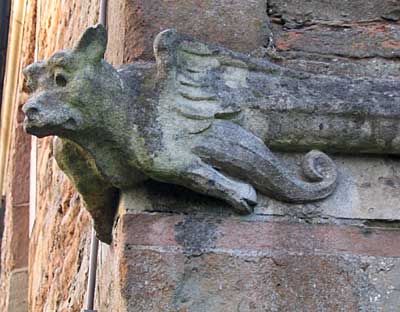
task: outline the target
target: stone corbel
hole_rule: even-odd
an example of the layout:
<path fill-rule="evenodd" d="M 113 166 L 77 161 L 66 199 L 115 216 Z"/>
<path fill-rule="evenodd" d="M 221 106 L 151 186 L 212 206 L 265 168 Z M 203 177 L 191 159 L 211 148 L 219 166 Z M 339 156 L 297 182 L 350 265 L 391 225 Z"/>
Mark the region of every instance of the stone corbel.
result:
<path fill-rule="evenodd" d="M 398 154 L 400 135 L 400 92 L 394 81 L 379 79 L 355 79 L 312 74 L 282 67 L 266 59 L 258 59 L 211 44 L 201 42 L 171 30 L 160 33 L 154 42 L 155 62 L 129 64 L 116 69 L 103 60 L 107 37 L 105 29 L 99 25 L 86 30 L 74 50 L 59 51 L 48 59 L 28 66 L 24 72 L 32 95 L 24 107 L 26 132 L 39 137 L 54 135 L 60 137 L 55 149 L 57 162 L 70 178 L 83 197 L 93 218 L 99 238 L 103 241 L 110 243 L 113 219 L 119 191 L 133 188 L 148 179 L 180 185 L 200 193 L 224 200 L 240 213 L 251 213 L 257 202 L 257 191 L 282 201 L 300 203 L 325 199 L 334 191 L 337 183 L 337 171 L 334 162 L 320 150 L 331 152 Z M 303 178 L 286 168 L 267 146 L 277 150 L 290 151 L 309 151 L 302 164 Z"/>

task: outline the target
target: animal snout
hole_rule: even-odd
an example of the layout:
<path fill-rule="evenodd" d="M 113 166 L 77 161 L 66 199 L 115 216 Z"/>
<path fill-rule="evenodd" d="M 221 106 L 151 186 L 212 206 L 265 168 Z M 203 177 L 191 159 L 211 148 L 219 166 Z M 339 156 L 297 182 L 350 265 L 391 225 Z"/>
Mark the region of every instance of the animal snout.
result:
<path fill-rule="evenodd" d="M 35 106 L 35 105 L 31 103 L 26 103 L 22 108 L 23 111 L 28 120 L 36 120 L 39 115 L 39 108 Z"/>

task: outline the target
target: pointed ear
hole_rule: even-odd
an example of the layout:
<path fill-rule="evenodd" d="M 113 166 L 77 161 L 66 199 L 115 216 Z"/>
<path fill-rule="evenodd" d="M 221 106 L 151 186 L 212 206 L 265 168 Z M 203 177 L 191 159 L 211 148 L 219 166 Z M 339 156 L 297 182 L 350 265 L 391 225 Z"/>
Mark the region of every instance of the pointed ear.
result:
<path fill-rule="evenodd" d="M 104 26 L 98 23 L 96 26 L 89 27 L 83 34 L 80 39 L 78 43 L 74 49 L 74 52 L 85 54 L 89 61 L 97 62 L 101 60 L 104 56 L 107 44 L 107 32 Z"/>

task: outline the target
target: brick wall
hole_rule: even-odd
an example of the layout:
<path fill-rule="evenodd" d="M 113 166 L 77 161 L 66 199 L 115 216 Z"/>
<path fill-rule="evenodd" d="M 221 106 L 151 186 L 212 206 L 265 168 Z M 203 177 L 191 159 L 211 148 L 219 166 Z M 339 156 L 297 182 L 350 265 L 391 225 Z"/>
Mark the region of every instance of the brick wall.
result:
<path fill-rule="evenodd" d="M 88 269 L 88 259 L 91 223 L 88 214 L 84 209 L 79 196 L 73 188 L 66 177 L 57 166 L 52 153 L 52 138 L 38 140 L 38 174 L 37 181 L 38 201 L 35 222 L 31 237 L 31 247 L 29 253 L 29 259 L 32 264 L 29 271 L 29 303 L 31 311 L 79 311 L 83 307 Z M 98 18 L 98 1 L 81 1 L 39 1 L 40 5 L 38 9 L 40 13 L 39 21 L 38 44 L 38 59 L 47 58 L 58 49 L 71 48 L 86 27 L 95 23 Z"/>

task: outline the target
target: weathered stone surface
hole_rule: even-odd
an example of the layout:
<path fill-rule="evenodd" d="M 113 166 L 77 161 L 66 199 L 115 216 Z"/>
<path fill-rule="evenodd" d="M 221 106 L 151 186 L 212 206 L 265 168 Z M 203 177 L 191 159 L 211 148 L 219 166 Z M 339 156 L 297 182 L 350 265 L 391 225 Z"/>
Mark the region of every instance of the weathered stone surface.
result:
<path fill-rule="evenodd" d="M 244 2 L 240 0 L 213 0 L 209 1 L 183 0 L 164 1 L 160 0 L 130 0 L 124 1 L 125 9 L 125 21 L 124 62 L 131 62 L 136 59 L 143 59 L 150 60 L 153 56 L 153 40 L 160 31 L 171 28 L 175 28 L 180 32 L 195 36 L 202 40 L 221 44 L 234 50 L 248 52 L 265 45 L 268 41 L 269 36 L 268 23 L 266 12 L 266 2 L 261 0 L 249 0 Z"/>
<path fill-rule="evenodd" d="M 12 201 L 6 200 L 6 207 L 12 207 L 12 209 L 7 209 L 4 217 L 5 224 L 2 242 L 2 250 L 1 255 L 2 257 L 0 287 L 0 293 L 5 295 L 0 296 L 0 308 L 6 311 L 14 311 L 12 310 L 7 310 L 11 302 L 26 302 L 28 298 L 17 298 L 17 294 L 24 294 L 28 286 L 27 279 L 20 279 L 21 275 L 16 274 L 14 277 L 13 272 L 24 268 L 25 272 L 28 265 L 28 250 L 29 246 L 28 231 L 28 226 L 29 222 L 28 215 L 28 205 L 23 205 L 13 206 Z"/>
<path fill-rule="evenodd" d="M 313 151 L 306 155 L 302 170 L 309 182 L 302 181 L 281 165 L 279 161 L 259 139 L 264 139 L 270 146 L 286 150 L 304 150 L 317 147 L 336 152 L 399 153 L 399 126 L 396 121 L 399 114 L 396 104 L 400 97 L 394 81 L 381 79 L 354 79 L 326 76 L 294 71 L 261 59 L 252 58 L 214 45 L 203 43 L 170 30 L 160 33 L 154 41 L 157 65 L 136 63 L 116 71 L 101 60 L 105 52 L 107 36 L 103 26 L 88 28 L 73 50 L 56 53 L 47 60 L 32 64 L 24 70 L 32 96 L 23 107 L 26 117 L 24 125 L 28 133 L 38 136 L 59 135 L 63 140 L 63 148 L 56 148 L 57 161 L 83 196 L 95 221 L 95 227 L 101 240 L 109 242 L 113 207 L 118 189 L 128 189 L 148 179 L 185 186 L 197 192 L 224 200 L 229 203 L 240 213 L 250 213 L 257 202 L 255 190 L 286 202 L 303 203 L 325 198 L 332 193 L 336 184 L 336 168 L 325 154 Z M 93 77 L 90 83 L 80 78 Z M 48 78 L 55 70 L 54 79 Z"/>
<path fill-rule="evenodd" d="M 384 1 L 346 1 L 342 2 L 322 1 L 280 1 L 270 0 L 268 4 L 268 14 L 271 19 L 275 45 L 278 49 L 278 59 L 281 63 L 294 68 L 313 72 L 358 77 L 386 77 L 398 80 L 399 62 L 396 61 L 399 49 L 398 43 L 399 33 L 398 25 L 396 21 L 399 7 L 397 1 L 388 0 Z"/>
<path fill-rule="evenodd" d="M 283 53 L 285 58 L 279 61 L 284 65 L 294 69 L 311 72 L 318 74 L 341 76 L 356 78 L 360 78 L 367 77 L 399 80 L 400 63 L 396 60 L 377 58 L 353 59 L 349 59 L 345 57 L 340 57 L 333 55 L 319 55 L 290 51 L 292 52 Z"/>
<path fill-rule="evenodd" d="M 250 220 L 262 220 L 269 217 L 278 216 L 291 220 L 307 219 L 314 223 L 337 222 L 332 218 L 355 220 L 400 220 L 399 193 L 400 161 L 396 158 L 378 157 L 333 156 L 333 160 L 337 165 L 339 174 L 337 190 L 327 200 L 306 204 L 287 204 L 259 195 L 258 199 L 259 203 L 255 208 L 254 214 L 246 218 Z M 184 189 L 156 183 L 148 183 L 138 189 L 122 193 L 120 204 L 120 209 L 132 212 L 146 211 L 151 212 L 158 211 L 191 214 L 202 212 L 221 217 L 229 215 L 232 211 L 222 203 L 213 201 L 209 198 L 197 195 Z M 286 166 L 295 170 L 301 160 L 301 155 L 285 154 L 278 154 Z"/>
<path fill-rule="evenodd" d="M 261 61 L 214 46 L 207 45 L 169 30 L 159 34 L 154 44 L 157 61 L 157 68 L 152 64 L 134 64 L 117 71 L 102 60 L 106 48 L 107 34 L 102 25 L 87 29 L 73 50 L 57 52 L 48 59 L 31 64 L 24 71 L 32 96 L 22 109 L 26 115 L 24 126 L 28 133 L 41 137 L 57 135 L 63 139 L 55 151 L 57 162 L 70 178 L 83 197 L 94 220 L 98 237 L 105 242 L 110 242 L 111 223 L 113 219 L 113 207 L 118 190 L 130 188 L 148 179 L 185 186 L 197 192 L 224 200 L 230 204 L 240 213 L 250 213 L 257 202 L 256 189 L 277 199 L 289 202 L 307 202 L 328 197 L 335 188 L 337 176 L 335 166 L 326 154 L 313 150 L 306 155 L 302 168 L 307 181 L 303 181 L 284 168 L 277 159 L 258 137 L 236 123 L 243 105 L 253 103 L 256 107 L 270 97 L 278 110 L 286 110 L 288 105 L 300 110 L 313 111 L 314 98 L 307 99 L 309 105 L 293 103 L 281 106 L 275 94 L 262 95 L 264 84 L 281 84 L 274 79 L 280 74 L 287 75 L 288 90 L 304 76 Z M 353 109 L 339 103 L 343 100 L 336 91 L 330 98 L 332 109 L 345 114 Z M 326 83 L 323 78 L 316 78 L 315 85 L 332 84 L 330 80 Z M 389 113 L 378 107 L 377 112 Z M 361 107 L 362 113 L 368 108 Z M 269 82 L 269 72 L 273 74 Z"/>
<path fill-rule="evenodd" d="M 194 257 L 186 256 L 172 252 L 163 252 L 148 250 L 136 250 L 132 246 L 125 256 L 130 260 L 130 274 L 125 288 L 124 297 L 127 302 L 127 311 L 214 311 L 219 312 L 228 311 L 341 311 L 356 310 L 363 305 L 369 309 L 369 304 L 363 304 L 357 287 L 367 287 L 366 283 L 360 282 L 362 277 L 355 275 L 356 270 L 344 261 L 322 257 L 308 256 L 303 258 L 295 256 L 287 256 L 276 259 L 268 257 L 237 256 L 226 254 L 217 254 L 209 253 Z M 149 261 L 154 265 L 149 267 Z"/>
<path fill-rule="evenodd" d="M 7 303 L 8 309 L 4 312 L 24 312 L 28 311 L 28 271 L 27 267 L 22 269 L 14 270 L 10 275 L 9 289 L 7 293 L 8 297 L 7 299 Z"/>
<path fill-rule="evenodd" d="M 374 288 L 376 289 L 375 294 L 371 293 L 368 300 L 375 305 L 377 311 L 391 312 L 395 312 L 398 310 L 399 302 L 399 298 L 398 298 L 400 286 L 399 280 L 400 270 L 400 262 L 398 258 L 393 259 L 389 258 L 373 258 L 366 262 L 366 270 L 369 280 L 372 281 Z"/>
<path fill-rule="evenodd" d="M 390 20 L 395 21 L 397 12 L 399 8 L 399 3 L 395 0 L 360 0 L 346 1 L 314 0 L 305 1 L 287 0 L 283 1 L 277 0 L 268 0 L 268 12 L 269 16 L 280 19 L 285 27 L 298 27 L 304 25 L 316 23 L 325 21 L 329 23 L 340 22 L 361 22 Z"/>
<path fill-rule="evenodd" d="M 128 311 L 294 311 L 395 311 L 398 301 L 396 290 L 400 283 L 395 278 L 400 270 L 396 244 L 400 232 L 376 230 L 368 231 L 354 227 L 317 225 L 313 226 L 268 222 L 247 222 L 226 218 L 222 219 L 198 216 L 170 216 L 159 214 L 120 215 L 118 228 L 124 234 L 119 237 L 119 248 L 115 256 L 120 259 L 122 297 Z"/>
<path fill-rule="evenodd" d="M 387 257 L 400 257 L 398 237 L 400 232 L 390 229 L 369 228 L 353 226 L 325 225 L 312 225 L 282 222 L 271 222 L 210 217 L 200 215 L 187 217 L 149 214 L 140 214 L 122 215 L 122 230 L 124 234 L 124 244 L 135 246 L 145 246 L 150 249 L 165 248 L 170 248 L 180 252 L 199 253 L 212 251 L 238 254 L 237 249 L 248 255 L 267 255 L 284 251 L 291 254 L 348 255 Z"/>
<path fill-rule="evenodd" d="M 8 186 L 5 199 L 6 201 L 5 205 L 6 209 L 4 221 L 4 238 L 2 241 L 2 261 L 0 273 L 0 293 L 5 294 L 4 296 L 0 296 L 0 310 L 11 311 L 27 308 L 27 291 L 28 285 L 27 278 L 23 277 L 27 275 L 29 240 L 28 234 L 29 224 L 29 173 L 30 139 L 23 130 L 22 125 L 19 124 L 17 116 L 14 116 L 15 124 L 13 131 L 8 168 Z M 24 273 L 13 275 L 13 272 L 21 269 L 24 268 Z M 25 298 L 18 298 L 19 295 L 25 295 Z"/>
<path fill-rule="evenodd" d="M 334 55 L 355 58 L 364 58 L 379 57 L 391 59 L 400 57 L 400 26 L 396 24 L 373 23 L 365 25 L 355 25 L 351 27 L 344 25 L 335 26 L 323 25 L 310 26 L 305 28 L 287 31 L 275 28 L 274 29 L 276 47 L 280 51 L 303 51 L 308 53 L 312 53 L 326 55 Z"/>
<path fill-rule="evenodd" d="M 15 162 L 11 168 L 10 175 L 14 177 L 10 186 L 12 199 L 14 205 L 27 205 L 29 202 L 29 173 L 30 155 L 31 143 L 30 145 L 31 138 L 27 136 L 23 129 L 22 125 L 18 125 L 14 132 L 15 146 L 14 145 L 12 156 Z"/>
<path fill-rule="evenodd" d="M 322 218 L 357 219 L 400 220 L 400 202 L 399 191 L 400 163 L 398 158 L 385 158 L 367 157 L 369 158 L 337 156 L 333 158 L 338 167 L 339 175 L 338 187 L 333 195 L 325 201 L 293 207 L 273 200 L 267 200 L 262 203 L 255 213 L 271 215 L 290 215 L 300 217 Z M 288 159 L 288 165 L 294 161 Z"/>
<path fill-rule="evenodd" d="M 22 111 L 17 111 L 21 104 L 21 97 L 17 96 L 14 104 L 16 114 L 11 116 L 13 123 L 11 141 L 6 179 L 5 210 L 1 213 L 4 217 L 0 222 L 5 222 L 0 227 L 1 248 L 0 281 L 0 311 L 12 311 L 16 306 L 9 306 L 10 289 L 14 290 L 12 295 L 19 294 L 23 295 L 28 287 L 27 279 L 19 279 L 18 274 L 12 276 L 13 272 L 22 268 L 26 269 L 28 265 L 28 259 L 29 239 L 28 235 L 29 227 L 29 214 L 28 210 L 29 186 L 29 174 L 30 138 L 25 135 L 20 124 L 21 120 Z M 21 61 L 21 65 L 25 66 L 33 61 L 33 54 L 35 42 L 34 38 L 35 28 L 35 14 L 34 10 L 26 12 L 26 21 L 23 26 L 24 40 L 22 40 Z M 26 303 L 19 306 L 26 308 L 27 296 L 24 298 L 16 298 L 15 302 Z M 21 95 L 23 87 L 21 82 L 16 87 L 15 94 Z M 19 285 L 11 285 L 13 277 L 20 281 Z M 31 0 L 25 4 L 35 6 L 37 1 Z"/>
<path fill-rule="evenodd" d="M 127 13 L 125 6 L 128 1 L 126 0 L 116 0 L 112 1 L 108 1 L 107 6 L 107 28 L 109 36 L 108 37 L 108 47 L 106 51 L 105 59 L 114 65 L 122 65 L 124 62 L 124 49 L 126 44 L 129 44 L 125 40 L 125 36 L 126 30 L 125 25 L 125 21 L 127 17 L 125 13 Z"/>
<path fill-rule="evenodd" d="M 82 202 L 68 182 L 67 178 L 59 172 L 54 162 L 47 162 L 46 172 L 51 173 L 46 180 L 42 180 L 51 191 L 46 193 L 41 199 L 44 205 L 39 207 L 36 217 L 36 221 L 30 241 L 39 242 L 30 248 L 29 253 L 30 262 L 37 264 L 31 266 L 29 272 L 29 303 L 31 311 L 60 311 L 67 312 L 72 311 L 77 312 L 82 310 L 85 293 L 89 259 L 90 243 L 90 219 L 88 214 L 82 207 Z"/>
<path fill-rule="evenodd" d="M 119 245 L 124 233 L 117 229 L 115 232 L 114 243 L 111 245 L 100 243 L 99 248 L 97 279 L 98 280 L 96 288 L 95 307 L 99 312 L 105 311 L 126 312 L 130 310 L 125 309 L 125 305 L 124 300 L 121 295 L 121 277 L 124 273 L 126 268 L 124 266 L 126 259 L 121 259 L 120 254 L 121 250 L 123 250 L 123 244 Z"/>
<path fill-rule="evenodd" d="M 232 212 L 224 203 L 187 191 L 182 188 L 152 182 L 122 198 L 129 212 L 147 210 L 153 215 L 157 211 L 185 214 L 207 213 L 206 220 L 187 220 L 176 226 L 181 249 L 167 248 L 171 242 L 166 242 L 163 248 L 149 249 L 145 246 L 129 245 L 124 249 L 124 235 L 119 228 L 115 239 L 116 245 L 108 246 L 101 243 L 99 261 L 99 279 L 96 291 L 96 310 L 101 311 L 145 311 L 151 307 L 162 312 L 167 305 L 174 307 L 169 311 L 196 311 L 196 306 L 205 307 L 210 311 L 230 311 L 266 311 L 257 303 L 267 301 L 271 311 L 294 311 L 293 307 L 307 311 L 347 311 L 351 308 L 356 311 L 398 311 L 399 301 L 398 291 L 400 266 L 398 258 L 360 255 L 368 253 L 369 239 L 362 239 L 364 249 L 354 258 L 349 250 L 347 255 L 336 255 L 303 254 L 287 254 L 283 248 L 271 256 L 247 255 L 245 249 L 239 249 L 241 256 L 216 252 L 200 253 L 198 247 L 211 246 L 218 228 L 218 220 L 228 218 Z M 38 212 L 31 242 L 30 302 L 32 311 L 54 311 L 77 312 L 81 310 L 86 283 L 90 221 L 69 183 L 54 162 L 51 139 L 39 140 L 39 175 Z M 341 175 L 346 172 L 349 179 L 339 191 L 350 190 L 339 200 L 335 193 L 323 208 L 318 205 L 299 205 L 294 209 L 261 197 L 261 205 L 249 221 L 279 220 L 304 222 L 363 223 L 363 220 L 342 220 L 341 213 L 347 218 L 382 218 L 382 223 L 371 220 L 373 226 L 397 228 L 397 222 L 385 222 L 385 218 L 398 219 L 397 159 L 334 157 Z M 98 1 L 56 1 L 42 1 L 41 14 L 39 57 L 43 58 L 63 47 L 71 47 L 83 29 L 97 20 Z M 297 42 L 293 50 L 279 51 L 286 58 L 278 62 L 294 68 L 330 75 L 399 79 L 399 61 L 395 58 L 385 59 L 379 58 L 359 59 L 303 52 Z M 279 6 L 290 5 L 285 13 L 297 28 L 296 17 L 292 19 L 291 12 L 302 15 L 307 13 L 302 7 L 311 7 L 314 20 L 325 16 L 328 23 L 342 17 L 340 11 L 344 10 L 343 22 L 377 18 L 389 2 L 383 1 L 371 6 L 372 1 L 311 1 L 268 1 Z M 135 29 L 142 29 L 144 35 L 150 27 L 153 35 L 159 31 L 152 28 L 153 19 L 149 18 L 146 27 L 131 28 L 127 33 L 125 20 L 134 25 L 133 13 L 125 6 L 128 1 L 109 1 L 108 21 L 110 36 L 107 57 L 112 64 L 120 64 L 139 56 L 151 58 L 151 41 L 145 42 L 148 54 L 124 37 Z M 7 283 L 11 264 L 4 252 L 12 249 L 12 232 L 21 233 L 18 229 L 9 227 L 11 214 L 7 214 L 3 247 L 3 265 L 1 283 Z M 35 30 L 24 32 L 24 43 L 32 47 L 24 55 L 32 60 L 35 43 Z M 350 239 L 354 236 L 363 237 L 361 231 L 354 233 L 341 226 L 340 243 Z M 344 52 L 339 34 L 336 41 L 324 40 L 332 47 L 323 51 Z M 290 246 L 297 245 L 295 227 L 284 227 L 275 230 L 294 238 Z M 35 1 L 29 0 L 26 20 L 35 25 L 32 16 L 36 15 Z M 249 52 L 254 46 L 245 38 L 238 37 L 234 42 L 245 42 L 238 49 Z M 237 24 L 233 22 L 214 37 L 237 32 Z M 225 21 L 238 12 L 225 10 L 225 15 L 218 16 L 221 29 Z M 147 234 L 160 238 L 170 229 L 165 225 L 154 234 L 149 230 Z M 314 231 L 313 225 L 304 225 L 301 238 L 310 243 L 307 229 Z M 0 287 L 0 311 L 8 288 Z M 197 31 L 189 19 L 188 31 L 197 38 Z M 137 225 L 134 221 L 125 231 L 128 238 Z M 377 240 L 374 232 L 372 241 L 389 249 L 388 243 Z M 211 27 L 204 32 L 205 39 L 217 29 Z M 247 231 L 251 241 L 258 233 Z M 170 27 L 180 23 L 171 19 Z M 396 12 L 389 13 L 392 19 L 396 19 Z M 347 203 L 353 193 L 356 199 Z M 240 1 L 242 6 L 247 6 L 248 1 Z M 200 1 L 196 10 L 206 2 Z M 299 22 L 306 20 L 300 15 Z M 257 14 L 264 14 L 263 8 Z M 211 10 L 221 9 L 214 6 Z"/>
<path fill-rule="evenodd" d="M 86 284 L 90 245 L 91 222 L 82 202 L 66 177 L 56 164 L 53 155 L 52 144 L 53 138 L 39 140 L 38 153 L 38 175 L 37 179 L 38 201 L 35 222 L 30 240 L 29 257 L 30 261 L 29 276 L 29 305 L 32 312 L 52 311 L 69 312 L 79 312 L 83 307 L 83 302 L 86 291 Z M 99 0 L 88 1 L 74 0 L 68 2 L 56 0 L 49 2 L 41 1 L 41 7 L 37 9 L 40 14 L 40 23 L 36 38 L 36 27 L 33 28 L 33 38 L 25 40 L 35 47 L 34 37 L 38 42 L 38 58 L 44 58 L 61 48 L 70 47 L 77 40 L 81 30 L 97 22 Z M 29 12 L 36 14 L 36 2 L 30 2 Z M 35 19 L 31 21 L 36 25 Z"/>

